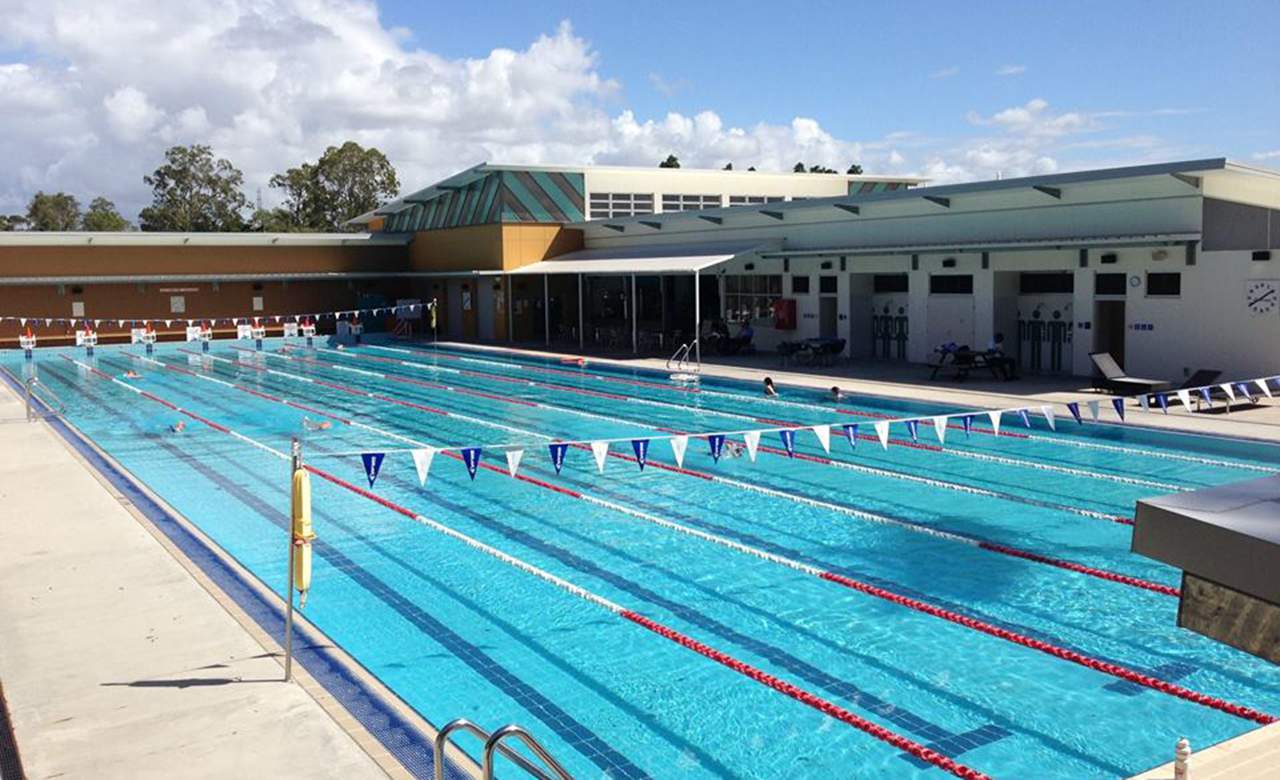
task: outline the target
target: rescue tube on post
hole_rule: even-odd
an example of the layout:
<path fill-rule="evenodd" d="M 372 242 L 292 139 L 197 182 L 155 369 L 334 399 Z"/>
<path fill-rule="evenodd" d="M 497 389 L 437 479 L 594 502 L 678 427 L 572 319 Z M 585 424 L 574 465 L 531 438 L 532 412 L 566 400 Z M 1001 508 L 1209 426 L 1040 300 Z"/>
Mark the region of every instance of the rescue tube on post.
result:
<path fill-rule="evenodd" d="M 294 472 L 292 480 L 292 542 L 296 549 L 293 559 L 294 573 L 294 587 L 300 594 L 300 607 L 304 606 L 311 582 L 312 560 L 312 549 L 311 542 L 315 537 L 312 527 L 311 506 L 311 493 L 309 475 L 304 469 L 299 469 Z"/>

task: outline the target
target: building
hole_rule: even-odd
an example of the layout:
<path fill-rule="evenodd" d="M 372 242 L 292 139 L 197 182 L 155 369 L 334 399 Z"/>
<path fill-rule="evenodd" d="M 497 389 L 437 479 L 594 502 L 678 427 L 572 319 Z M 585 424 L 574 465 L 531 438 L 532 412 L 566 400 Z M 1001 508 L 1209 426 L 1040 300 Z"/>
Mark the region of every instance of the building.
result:
<path fill-rule="evenodd" d="M 355 219 L 369 233 L 332 235 L 0 234 L 0 314 L 11 316 L 204 317 L 378 306 L 403 297 L 437 301 L 440 338 L 596 347 L 664 356 L 715 320 L 752 323 L 759 349 L 810 338 L 844 339 L 846 356 L 924 362 L 945 342 L 983 347 L 998 333 L 1028 372 L 1091 375 L 1090 351 L 1110 351 L 1132 374 L 1170 377 L 1199 368 L 1216 368 L 1233 377 L 1272 373 L 1280 363 L 1280 275 L 1272 255 L 1280 248 L 1280 174 L 1218 158 L 941 186 L 910 178 L 675 169 L 479 165 Z"/>

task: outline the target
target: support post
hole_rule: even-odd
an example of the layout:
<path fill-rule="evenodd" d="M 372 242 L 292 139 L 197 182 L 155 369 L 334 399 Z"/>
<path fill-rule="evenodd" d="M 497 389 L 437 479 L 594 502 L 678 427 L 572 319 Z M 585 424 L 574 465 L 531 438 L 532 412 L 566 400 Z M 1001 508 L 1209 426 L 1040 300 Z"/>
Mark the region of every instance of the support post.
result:
<path fill-rule="evenodd" d="M 701 366 L 701 347 L 699 338 L 700 330 L 701 313 L 700 306 L 700 271 L 694 270 L 694 296 L 695 300 L 694 311 L 694 344 L 696 360 L 700 372 Z"/>
<path fill-rule="evenodd" d="M 632 328 L 633 354 L 638 354 L 638 318 L 637 295 L 637 285 L 636 274 L 631 274 L 631 312 Z"/>
<path fill-rule="evenodd" d="M 1174 780 L 1189 780 L 1189 762 L 1192 752 L 1189 741 L 1184 737 L 1178 740 L 1175 750 L 1174 771 Z"/>
<path fill-rule="evenodd" d="M 293 523 L 290 521 L 289 534 L 289 549 L 287 583 L 285 596 L 287 604 L 285 627 L 285 669 L 284 678 L 285 682 L 291 681 L 292 661 L 293 595 L 296 546 L 293 534 Z M 292 479 L 295 473 L 302 468 L 301 447 L 299 439 L 295 436 L 292 440 L 291 453 L 290 485 L 289 492 L 293 495 Z"/>
<path fill-rule="evenodd" d="M 550 274 L 544 274 L 544 335 L 545 343 L 548 347 L 551 342 L 550 326 L 549 295 L 549 278 Z"/>
<path fill-rule="evenodd" d="M 579 346 L 579 352 L 583 351 L 585 343 L 584 318 L 583 297 L 583 275 L 579 273 L 577 277 L 578 283 L 578 324 Z"/>
<path fill-rule="evenodd" d="M 509 343 L 514 343 L 513 312 L 514 312 L 513 301 L 513 286 L 510 274 L 503 277 L 504 290 L 506 294 L 507 314 L 507 334 Z"/>

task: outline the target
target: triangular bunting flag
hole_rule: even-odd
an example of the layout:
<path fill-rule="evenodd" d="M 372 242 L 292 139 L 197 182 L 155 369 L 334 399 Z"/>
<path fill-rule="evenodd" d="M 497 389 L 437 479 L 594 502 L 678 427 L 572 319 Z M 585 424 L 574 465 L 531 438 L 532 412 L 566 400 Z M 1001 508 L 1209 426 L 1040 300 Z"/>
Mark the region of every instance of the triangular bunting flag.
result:
<path fill-rule="evenodd" d="M 547 445 L 553 466 L 557 474 L 560 474 L 568 447 L 568 443 L 560 443 L 558 442 Z"/>
<path fill-rule="evenodd" d="M 887 449 L 887 446 L 889 438 L 889 424 L 886 420 L 872 424 L 875 430 L 878 438 L 884 449 Z"/>
<path fill-rule="evenodd" d="M 608 454 L 609 442 L 605 441 L 593 441 L 590 446 L 596 461 L 599 473 L 603 473 L 606 459 Z"/>
<path fill-rule="evenodd" d="M 761 435 L 759 431 L 748 431 L 743 434 L 744 442 L 750 461 L 755 462 Z"/>
<path fill-rule="evenodd" d="M 505 455 L 507 460 L 508 470 L 511 476 L 515 477 L 524 452 L 524 449 L 514 449 L 506 451 Z"/>
<path fill-rule="evenodd" d="M 426 448 L 412 450 L 412 455 L 419 480 L 420 486 L 424 486 L 428 478 L 430 468 L 436 452 L 434 448 Z"/>
<path fill-rule="evenodd" d="M 1031 426 L 1029 415 L 1027 409 L 1018 409 L 1017 413 L 1026 428 L 1030 428 Z"/>
<path fill-rule="evenodd" d="M 1093 422 L 1097 422 L 1099 418 L 1100 402 L 1096 400 L 1091 400 L 1086 402 L 1088 408 Z"/>
<path fill-rule="evenodd" d="M 826 453 L 830 454 L 830 425 L 815 425 L 812 429 L 823 449 Z"/>
<path fill-rule="evenodd" d="M 1233 402 L 1236 398 L 1234 389 L 1230 383 L 1223 383 L 1218 386 L 1220 386 L 1229 400 Z"/>
<path fill-rule="evenodd" d="M 1149 411 L 1149 398 L 1145 393 L 1139 395 L 1138 398 L 1139 407 L 1144 411 Z"/>
<path fill-rule="evenodd" d="M 1168 396 L 1162 393 L 1155 396 L 1158 404 L 1164 414 L 1168 414 Z"/>
<path fill-rule="evenodd" d="M 859 434 L 858 433 L 858 424 L 844 424 L 843 429 L 850 443 L 851 448 L 856 449 Z"/>
<path fill-rule="evenodd" d="M 706 437 L 709 447 L 710 453 L 714 461 L 717 463 L 721 456 L 726 438 L 724 434 L 711 434 Z"/>
<path fill-rule="evenodd" d="M 795 431 L 790 429 L 784 429 L 779 431 L 779 435 L 783 445 L 789 457 L 795 457 L 794 441 Z"/>
<path fill-rule="evenodd" d="M 948 420 L 947 416 L 934 416 L 933 421 L 936 435 L 940 444 L 944 443 L 947 428 Z"/>
<path fill-rule="evenodd" d="M 1080 410 L 1079 402 L 1068 402 L 1066 405 L 1073 417 L 1078 424 L 1082 424 L 1083 422 Z"/>
<path fill-rule="evenodd" d="M 682 467 L 683 460 L 687 447 L 688 439 L 687 435 L 672 436 L 669 441 L 675 461 L 678 467 Z"/>
<path fill-rule="evenodd" d="M 1206 404 L 1212 406 L 1211 390 L 1207 387 L 1199 388 L 1199 392 L 1202 398 Z"/>
<path fill-rule="evenodd" d="M 481 448 L 477 447 L 463 448 L 460 452 L 469 475 L 473 481 L 475 478 L 482 455 Z"/>
<path fill-rule="evenodd" d="M 643 471 L 647 462 L 647 453 L 650 443 L 650 439 L 636 439 L 631 441 L 636 461 L 641 471 Z"/>
<path fill-rule="evenodd" d="M 1244 382 L 1234 384 L 1236 391 L 1241 395 L 1249 399 L 1250 402 L 1253 402 L 1253 396 Z"/>
<path fill-rule="evenodd" d="M 1180 389 L 1175 393 L 1187 411 L 1191 411 L 1192 407 L 1190 395 L 1190 390 Z"/>
<path fill-rule="evenodd" d="M 998 411 L 989 411 L 987 414 L 990 420 L 994 435 L 998 437 L 1002 412 L 997 410 Z"/>
<path fill-rule="evenodd" d="M 368 481 L 369 487 L 372 488 L 379 475 L 381 466 L 385 457 L 385 453 L 371 453 L 362 453 L 361 457 Z"/>
<path fill-rule="evenodd" d="M 967 439 L 970 437 L 974 419 L 974 415 L 970 414 L 967 414 L 962 417 L 962 425 Z"/>
<path fill-rule="evenodd" d="M 904 422 L 912 442 L 918 442 L 918 432 L 919 420 L 908 420 Z"/>
<path fill-rule="evenodd" d="M 1113 398 L 1112 403 L 1113 407 L 1117 415 L 1122 422 L 1125 418 L 1125 413 L 1124 398 Z"/>
<path fill-rule="evenodd" d="M 1041 412 L 1045 419 L 1048 426 L 1051 430 L 1056 430 L 1055 413 L 1054 408 L 1048 404 L 1041 407 Z"/>
<path fill-rule="evenodd" d="M 1265 379 L 1257 379 L 1253 381 L 1257 387 L 1269 398 L 1273 397 L 1272 392 Z"/>

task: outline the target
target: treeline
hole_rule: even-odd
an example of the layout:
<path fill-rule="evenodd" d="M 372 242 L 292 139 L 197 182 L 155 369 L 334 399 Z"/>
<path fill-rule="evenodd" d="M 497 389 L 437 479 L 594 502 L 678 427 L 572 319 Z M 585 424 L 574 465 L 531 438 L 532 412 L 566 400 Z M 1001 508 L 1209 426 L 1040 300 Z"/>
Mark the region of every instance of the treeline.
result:
<path fill-rule="evenodd" d="M 307 162 L 271 176 L 270 187 L 283 191 L 283 205 L 272 209 L 252 208 L 243 190 L 243 173 L 225 158 L 216 158 L 207 145 L 175 146 L 166 151 L 164 163 L 142 179 L 152 190 L 152 203 L 140 211 L 138 229 L 145 231 L 188 232 L 339 232 L 353 230 L 344 223 L 399 194 L 399 183 L 394 168 L 380 150 L 349 141 L 339 146 L 329 146 L 315 163 Z M 108 198 L 95 197 L 83 213 L 76 197 L 63 192 L 35 193 L 25 215 L 0 216 L 0 230 L 65 231 L 123 231 L 135 229 Z"/>
<path fill-rule="evenodd" d="M 822 165 L 812 164 L 807 166 L 802 162 L 797 162 L 792 169 L 794 173 L 822 173 L 831 174 L 838 172 L 834 169 Z M 672 154 L 658 163 L 658 168 L 672 168 L 677 169 L 681 167 L 681 163 L 676 155 Z M 851 175 L 861 175 L 864 171 L 860 164 L 852 163 L 845 173 Z M 729 162 L 721 169 L 728 171 L 734 170 L 733 162 Z M 757 170 L 753 166 L 746 169 L 750 172 Z"/>

